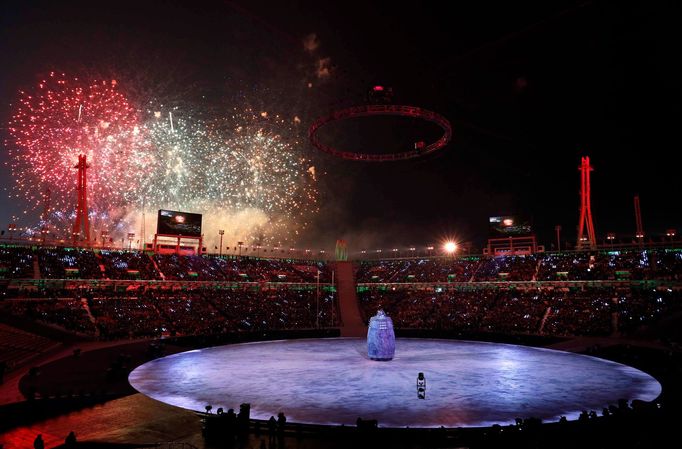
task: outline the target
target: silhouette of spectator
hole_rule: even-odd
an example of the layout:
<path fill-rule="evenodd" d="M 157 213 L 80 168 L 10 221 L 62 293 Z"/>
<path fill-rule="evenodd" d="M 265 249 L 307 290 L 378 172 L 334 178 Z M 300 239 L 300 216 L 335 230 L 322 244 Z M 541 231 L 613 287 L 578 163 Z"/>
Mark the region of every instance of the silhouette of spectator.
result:
<path fill-rule="evenodd" d="M 286 418 L 283 412 L 279 412 L 277 422 L 278 430 L 280 433 L 284 431 L 284 427 L 286 423 Z"/>
<path fill-rule="evenodd" d="M 283 412 L 279 412 L 278 415 L 277 425 L 278 427 L 278 444 L 280 449 L 284 449 L 284 429 L 286 422 L 286 418 Z"/>
<path fill-rule="evenodd" d="M 275 440 L 276 429 L 277 425 L 277 421 L 274 416 L 271 416 L 269 420 L 268 421 L 268 429 L 269 443 L 270 445 L 274 444 Z"/>
<path fill-rule="evenodd" d="M 230 442 L 234 437 L 237 432 L 237 416 L 234 411 L 235 410 L 230 408 L 226 415 L 226 424 L 227 434 Z"/>
<path fill-rule="evenodd" d="M 33 445 L 34 449 L 44 449 L 44 442 L 42 438 L 42 434 L 38 434 L 34 441 Z"/>
<path fill-rule="evenodd" d="M 76 437 L 74 431 L 70 431 L 70 432 L 65 439 L 65 443 L 66 447 L 73 447 L 75 446 L 77 442 Z"/>

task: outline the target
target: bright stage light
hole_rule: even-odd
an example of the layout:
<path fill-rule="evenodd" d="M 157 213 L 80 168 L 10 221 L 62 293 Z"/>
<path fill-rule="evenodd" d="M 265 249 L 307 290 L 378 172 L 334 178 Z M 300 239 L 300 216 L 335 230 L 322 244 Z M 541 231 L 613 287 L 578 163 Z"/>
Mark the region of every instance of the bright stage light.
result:
<path fill-rule="evenodd" d="M 444 244 L 444 249 L 446 253 L 453 253 L 456 251 L 457 247 L 456 243 L 451 241 L 449 241 Z"/>

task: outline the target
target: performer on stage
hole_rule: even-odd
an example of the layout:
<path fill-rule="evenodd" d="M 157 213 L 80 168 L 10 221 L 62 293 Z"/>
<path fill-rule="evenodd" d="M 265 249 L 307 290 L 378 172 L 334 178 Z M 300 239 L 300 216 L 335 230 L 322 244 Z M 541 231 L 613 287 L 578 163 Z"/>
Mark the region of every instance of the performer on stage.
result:
<path fill-rule="evenodd" d="M 425 377 L 423 372 L 419 372 L 421 373 L 418 373 L 417 382 L 416 381 L 417 386 L 418 398 L 421 399 L 425 399 L 426 383 Z"/>
<path fill-rule="evenodd" d="M 367 340 L 368 346 L 368 355 L 371 360 L 388 361 L 394 357 L 395 351 L 395 336 L 392 321 L 390 317 L 386 316 L 383 310 L 379 309 L 376 315 L 370 318 Z"/>

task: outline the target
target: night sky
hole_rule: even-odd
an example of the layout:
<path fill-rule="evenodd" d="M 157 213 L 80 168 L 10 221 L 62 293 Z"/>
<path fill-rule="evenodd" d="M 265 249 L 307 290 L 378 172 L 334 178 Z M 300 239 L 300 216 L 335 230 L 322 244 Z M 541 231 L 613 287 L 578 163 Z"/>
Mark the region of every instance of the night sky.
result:
<path fill-rule="evenodd" d="M 364 103 L 369 86 L 380 84 L 393 87 L 395 104 L 415 105 L 436 111 L 452 121 L 453 139 L 443 152 L 420 160 L 375 164 L 337 160 L 305 145 L 319 173 L 320 211 L 297 244 L 330 247 L 337 238 L 346 238 L 352 248 L 424 245 L 450 236 L 480 246 L 487 236 L 489 215 L 521 214 L 531 218 L 541 243 L 552 243 L 555 225 L 562 224 L 565 237 L 574 241 L 579 209 L 579 156 L 589 155 L 595 170 L 592 178 L 594 223 L 600 241 L 608 231 L 631 236 L 635 230 L 633 195 L 640 194 L 644 227 L 647 234 L 660 234 L 670 227 L 682 232 L 682 213 L 678 199 L 682 185 L 677 154 L 681 147 L 681 4 L 673 2 L 546 2 L 541 6 L 523 2 L 452 2 L 444 12 L 442 2 L 410 3 L 354 1 L 334 2 L 292 2 L 236 1 L 184 2 L 170 0 L 137 2 L 7 1 L 0 6 L 0 133 L 7 140 L 7 124 L 18 90 L 31 88 L 49 70 L 110 76 L 125 81 L 133 96 L 150 92 L 187 107 L 219 108 L 245 101 L 268 110 L 301 116 L 305 128 L 317 117 L 336 108 Z M 330 125 L 323 136 L 331 144 L 347 150 L 392 151 L 438 136 L 437 128 L 407 120 L 375 118 Z M 11 216 L 26 209 L 26 204 L 15 204 L 4 191 L 0 197 L 0 228 L 6 229 Z M 0 185 L 5 190 L 13 185 L 4 149 L 0 154 Z M 303 43 L 314 33 L 317 49 L 307 52 Z M 29 213 L 21 226 L 35 219 Z"/>

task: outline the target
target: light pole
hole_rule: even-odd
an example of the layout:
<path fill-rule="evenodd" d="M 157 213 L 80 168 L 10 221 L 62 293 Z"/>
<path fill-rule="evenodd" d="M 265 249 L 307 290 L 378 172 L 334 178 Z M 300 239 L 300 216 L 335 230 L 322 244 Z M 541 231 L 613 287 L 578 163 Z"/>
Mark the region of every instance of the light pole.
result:
<path fill-rule="evenodd" d="M 105 240 L 107 236 L 108 238 L 109 232 L 106 230 L 102 230 L 101 233 L 102 243 L 102 247 L 106 246 L 105 245 Z"/>
<path fill-rule="evenodd" d="M 14 239 L 13 238 L 14 232 L 16 232 L 17 227 L 16 223 L 11 223 L 8 225 L 8 229 L 10 236 L 10 240 Z"/>
<path fill-rule="evenodd" d="M 224 230 L 219 230 L 218 232 L 220 236 L 220 241 L 219 256 L 222 256 L 223 240 Z"/>
<path fill-rule="evenodd" d="M 132 247 L 132 242 L 135 236 L 135 233 L 130 232 L 128 233 L 129 247 L 129 251 L 131 251 Z"/>
<path fill-rule="evenodd" d="M 560 238 L 560 234 L 562 229 L 561 225 L 556 225 L 555 228 L 556 233 L 557 251 L 560 252 L 561 250 Z"/>
<path fill-rule="evenodd" d="M 644 233 L 642 232 L 637 232 L 636 235 L 637 240 L 638 238 L 638 243 L 640 247 L 644 244 Z"/>
<path fill-rule="evenodd" d="M 666 232 L 666 236 L 668 236 L 670 240 L 671 243 L 674 242 L 674 239 L 676 235 L 676 229 L 667 229 Z"/>
<path fill-rule="evenodd" d="M 316 278 L 316 329 L 319 329 L 319 307 L 320 285 L 320 271 L 318 268 Z"/>
<path fill-rule="evenodd" d="M 607 239 L 610 243 L 611 248 L 613 251 L 615 237 L 615 233 L 611 232 L 610 231 L 607 235 Z"/>
<path fill-rule="evenodd" d="M 238 243 L 239 253 L 239 257 L 241 257 L 241 250 L 244 242 L 240 241 Z"/>
<path fill-rule="evenodd" d="M 335 306 L 334 298 L 337 293 L 337 292 L 334 279 L 335 273 L 333 269 L 331 272 L 331 324 L 332 328 L 335 324 L 335 310 L 336 304 Z"/>

